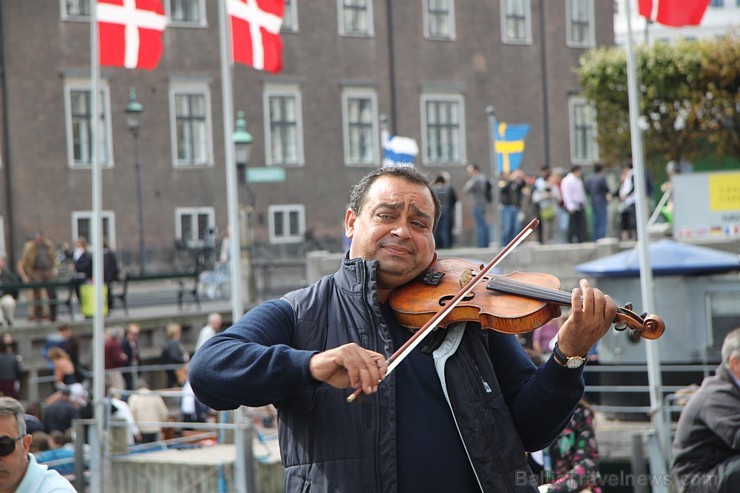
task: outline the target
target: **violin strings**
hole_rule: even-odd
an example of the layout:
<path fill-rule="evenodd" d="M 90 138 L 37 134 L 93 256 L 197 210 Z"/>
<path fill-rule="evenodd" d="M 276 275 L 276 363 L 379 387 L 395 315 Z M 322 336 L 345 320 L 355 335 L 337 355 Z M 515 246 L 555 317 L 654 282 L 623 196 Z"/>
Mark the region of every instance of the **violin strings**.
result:
<path fill-rule="evenodd" d="M 565 305 L 571 305 L 571 298 L 570 294 L 564 291 L 551 288 L 541 287 L 502 277 L 494 276 L 489 283 L 489 288 L 503 292 L 521 295 L 529 298 L 538 299 L 543 301 L 559 303 Z"/>
<path fill-rule="evenodd" d="M 502 277 L 494 276 L 489 283 L 488 288 L 511 294 L 516 294 L 543 301 L 559 303 L 564 305 L 571 306 L 571 298 L 568 292 L 551 288 L 534 286 L 518 281 Z M 617 313 L 628 317 L 635 320 L 635 315 L 621 307 L 617 307 Z M 580 300 L 583 301 L 583 296 Z"/>

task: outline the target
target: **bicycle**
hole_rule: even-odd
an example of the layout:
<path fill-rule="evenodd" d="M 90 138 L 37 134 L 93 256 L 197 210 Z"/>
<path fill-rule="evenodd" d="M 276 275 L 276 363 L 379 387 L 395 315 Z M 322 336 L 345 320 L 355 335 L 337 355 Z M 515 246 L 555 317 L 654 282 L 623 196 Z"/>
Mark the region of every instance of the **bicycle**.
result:
<path fill-rule="evenodd" d="M 196 240 L 186 241 L 178 238 L 175 242 L 175 250 L 173 262 L 177 272 L 191 272 L 200 274 L 214 264 L 215 247 L 207 244 L 201 240 Z"/>

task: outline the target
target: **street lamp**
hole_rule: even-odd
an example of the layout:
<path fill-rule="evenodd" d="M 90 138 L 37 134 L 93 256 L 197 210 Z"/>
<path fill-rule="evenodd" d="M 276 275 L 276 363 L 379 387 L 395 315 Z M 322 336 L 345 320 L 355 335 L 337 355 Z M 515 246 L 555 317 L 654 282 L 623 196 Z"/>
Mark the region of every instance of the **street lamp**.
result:
<path fill-rule="evenodd" d="M 252 227 L 252 213 L 255 203 L 254 193 L 249 186 L 246 179 L 246 169 L 249 161 L 251 144 L 253 143 L 253 137 L 246 129 L 246 122 L 243 111 L 238 111 L 235 123 L 235 129 L 232 138 L 235 150 L 235 160 L 240 183 L 247 183 L 247 190 L 249 194 L 249 203 L 246 210 L 246 226 L 245 230 L 247 243 L 245 250 L 245 257 L 247 288 L 247 302 L 251 304 L 255 301 L 256 289 L 255 279 L 252 260 L 252 248 L 253 244 Z M 242 260 L 240 259 L 233 259 L 236 261 Z"/>
<path fill-rule="evenodd" d="M 246 122 L 243 111 L 238 111 L 235 123 L 235 130 L 233 134 L 233 140 L 235 148 L 235 159 L 238 171 L 239 171 L 239 181 L 243 184 L 246 180 L 246 167 L 249 161 L 251 145 L 253 141 L 253 137 L 246 129 Z"/>
<path fill-rule="evenodd" d="M 141 275 L 145 272 L 146 252 L 144 238 L 144 222 L 141 183 L 141 165 L 140 152 L 139 133 L 143 109 L 143 105 L 137 101 L 136 92 L 134 87 L 130 88 L 129 102 L 125 109 L 128 129 L 131 131 L 134 139 L 135 163 L 136 185 L 136 192 L 138 208 L 139 236 L 139 262 Z"/>

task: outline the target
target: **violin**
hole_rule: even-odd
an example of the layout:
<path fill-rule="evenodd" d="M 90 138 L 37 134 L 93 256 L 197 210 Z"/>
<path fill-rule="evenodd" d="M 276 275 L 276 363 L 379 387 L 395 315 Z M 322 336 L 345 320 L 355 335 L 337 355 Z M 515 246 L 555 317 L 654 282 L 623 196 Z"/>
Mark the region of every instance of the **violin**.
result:
<path fill-rule="evenodd" d="M 463 321 L 480 322 L 481 328 L 514 334 L 529 332 L 559 316 L 561 306 L 571 306 L 571 292 L 559 290 L 560 280 L 550 274 L 515 272 L 507 275 L 484 274 L 473 288 L 458 302 L 457 306 L 438 323 L 437 327 L 445 327 L 451 323 Z M 454 294 L 469 283 L 486 266 L 458 258 L 443 258 L 438 260 L 415 280 L 391 292 L 389 302 L 399 323 L 404 327 L 413 328 L 421 327 L 453 298 Z M 631 303 L 618 308 L 614 322 L 616 330 L 631 329 L 632 333 L 647 339 L 658 339 L 666 328 L 663 320 L 656 315 L 641 316 L 632 311 Z"/>
<path fill-rule="evenodd" d="M 560 306 L 571 306 L 571 296 L 569 292 L 559 290 L 560 280 L 549 274 L 515 273 L 504 275 L 490 274 L 496 266 L 538 226 L 540 220 L 534 219 L 485 266 L 461 259 L 438 259 L 418 278 L 392 291 L 388 300 L 400 325 L 411 328 L 420 328 L 388 360 L 387 377 L 423 339 L 436 328 L 460 321 L 481 322 L 481 327 L 514 334 L 528 332 L 537 328 L 553 318 L 560 316 Z M 632 311 L 631 303 L 617 310 L 614 322 L 616 330 L 631 329 L 632 333 L 647 339 L 658 339 L 666 328 L 663 320 L 656 315 L 638 315 Z M 357 389 L 345 399 L 351 403 L 361 394 L 361 389 Z"/>

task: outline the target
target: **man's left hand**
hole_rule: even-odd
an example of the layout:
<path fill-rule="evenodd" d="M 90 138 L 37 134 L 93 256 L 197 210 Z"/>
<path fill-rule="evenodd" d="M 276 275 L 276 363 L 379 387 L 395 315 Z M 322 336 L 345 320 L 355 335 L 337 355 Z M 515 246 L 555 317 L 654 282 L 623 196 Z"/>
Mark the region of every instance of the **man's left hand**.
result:
<path fill-rule="evenodd" d="M 590 349 L 610 328 L 615 318 L 617 309 L 616 305 L 609 296 L 594 288 L 583 278 L 580 282 L 580 288 L 576 288 L 572 291 L 571 308 L 571 313 L 559 331 L 558 336 L 558 348 L 567 356 L 581 356 L 587 354 Z"/>

